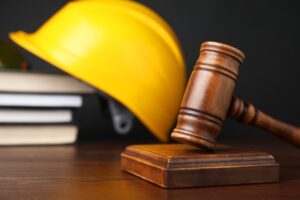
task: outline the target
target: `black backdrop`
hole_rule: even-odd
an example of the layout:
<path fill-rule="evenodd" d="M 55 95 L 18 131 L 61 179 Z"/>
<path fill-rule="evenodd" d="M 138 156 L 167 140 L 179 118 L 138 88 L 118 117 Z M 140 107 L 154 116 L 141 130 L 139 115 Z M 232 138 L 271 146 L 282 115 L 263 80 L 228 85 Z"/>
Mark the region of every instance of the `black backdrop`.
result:
<path fill-rule="evenodd" d="M 299 93 L 300 73 L 299 55 L 300 51 L 300 5 L 297 1 L 253 0 L 249 1 L 231 0 L 224 1 L 220 0 L 181 1 L 169 0 L 141 0 L 140 2 L 147 5 L 166 19 L 176 32 L 182 45 L 188 67 L 187 72 L 188 77 L 196 60 L 200 43 L 207 40 L 219 41 L 233 45 L 243 50 L 247 57 L 241 68 L 236 92 L 240 97 L 253 103 L 264 111 L 281 119 L 300 126 L 300 97 Z M 8 31 L 23 30 L 31 32 L 37 28 L 56 11 L 68 1 L 64 0 L 0 0 L 0 37 L 7 38 Z M 93 117 L 84 117 L 80 122 L 83 133 L 91 138 L 100 137 L 119 138 L 113 131 L 111 124 L 100 115 L 96 97 L 85 98 L 86 102 L 85 108 L 80 111 L 80 115 L 85 116 L 93 115 Z M 255 134 L 268 135 L 259 130 L 227 120 L 223 132 L 223 137 L 237 134 L 241 136 L 248 134 Z M 54 67 L 23 51 L 26 56 L 31 62 L 34 69 L 50 71 L 57 71 Z M 142 125 L 138 124 L 130 137 L 140 137 L 147 138 L 151 136 Z"/>

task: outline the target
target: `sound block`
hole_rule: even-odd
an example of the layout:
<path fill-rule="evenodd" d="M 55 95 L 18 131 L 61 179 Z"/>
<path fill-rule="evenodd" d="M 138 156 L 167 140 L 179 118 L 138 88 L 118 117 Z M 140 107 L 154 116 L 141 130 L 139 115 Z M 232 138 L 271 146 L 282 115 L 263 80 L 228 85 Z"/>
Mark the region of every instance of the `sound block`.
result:
<path fill-rule="evenodd" d="M 190 146 L 182 144 L 160 144 L 158 145 L 135 145 L 127 147 L 125 151 L 121 155 L 121 168 L 125 171 L 165 188 L 182 188 L 191 187 L 212 186 L 229 185 L 246 184 L 265 183 L 278 182 L 279 178 L 279 164 L 276 163 L 272 155 L 263 152 L 253 151 L 248 151 L 236 150 L 225 146 L 219 147 L 217 151 L 213 153 Z"/>

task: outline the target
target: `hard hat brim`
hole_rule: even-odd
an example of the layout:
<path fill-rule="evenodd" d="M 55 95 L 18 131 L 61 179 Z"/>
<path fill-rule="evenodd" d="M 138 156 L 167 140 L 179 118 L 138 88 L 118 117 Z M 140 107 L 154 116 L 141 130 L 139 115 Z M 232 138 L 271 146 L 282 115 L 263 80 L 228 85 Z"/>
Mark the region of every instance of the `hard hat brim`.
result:
<path fill-rule="evenodd" d="M 22 31 L 17 31 L 19 32 L 13 32 L 9 33 L 9 35 L 10 39 L 23 48 L 27 50 L 33 54 L 45 60 L 49 60 L 45 53 L 44 53 L 35 45 L 33 41 L 31 41 L 30 37 L 31 36 L 26 33 Z"/>

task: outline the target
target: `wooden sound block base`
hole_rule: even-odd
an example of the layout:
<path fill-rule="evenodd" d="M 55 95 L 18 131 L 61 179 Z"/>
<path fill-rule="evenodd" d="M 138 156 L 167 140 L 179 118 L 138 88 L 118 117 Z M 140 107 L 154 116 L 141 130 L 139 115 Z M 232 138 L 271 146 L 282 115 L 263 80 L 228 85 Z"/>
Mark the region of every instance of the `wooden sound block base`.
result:
<path fill-rule="evenodd" d="M 272 155 L 263 152 L 235 150 L 229 147 L 219 147 L 217 151 L 213 153 L 198 149 L 194 147 L 182 144 L 162 144 L 160 145 L 135 145 L 127 147 L 125 151 L 121 155 L 121 166 L 123 170 L 165 188 L 177 188 L 226 185 L 265 183 L 278 182 L 279 178 L 279 166 L 275 161 Z"/>

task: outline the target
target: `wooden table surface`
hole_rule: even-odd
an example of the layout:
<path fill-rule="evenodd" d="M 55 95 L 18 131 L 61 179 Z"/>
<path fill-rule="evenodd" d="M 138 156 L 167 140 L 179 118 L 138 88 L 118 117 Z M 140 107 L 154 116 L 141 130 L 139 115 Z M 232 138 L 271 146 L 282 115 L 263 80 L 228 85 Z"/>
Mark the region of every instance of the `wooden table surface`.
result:
<path fill-rule="evenodd" d="M 0 199 L 10 199 L 14 200 L 21 199 L 110 199 L 136 199 L 140 200 L 155 199 L 247 199 L 283 199 L 288 200 L 295 199 L 300 200 L 300 150 L 297 149 L 276 139 L 272 140 L 257 137 L 244 140 L 236 140 L 230 143 L 243 148 L 259 150 L 263 150 L 274 155 L 276 159 L 281 165 L 280 183 L 251 185 L 212 187 L 181 189 L 163 189 L 159 187 L 135 177 L 120 170 L 120 154 L 128 143 L 107 141 L 81 144 L 66 146 L 42 146 L 20 147 L 0 147 Z M 245 141 L 252 141 L 248 143 Z"/>

